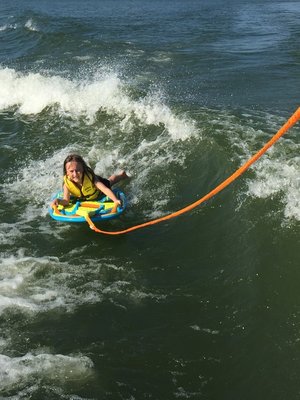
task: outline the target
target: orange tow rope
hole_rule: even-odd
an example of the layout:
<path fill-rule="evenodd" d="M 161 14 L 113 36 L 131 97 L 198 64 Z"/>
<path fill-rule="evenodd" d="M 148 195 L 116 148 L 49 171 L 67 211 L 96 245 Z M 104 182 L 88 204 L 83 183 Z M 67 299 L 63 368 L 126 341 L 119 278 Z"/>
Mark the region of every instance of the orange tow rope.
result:
<path fill-rule="evenodd" d="M 241 175 L 255 162 L 289 129 L 300 119 L 300 106 L 283 126 L 279 130 L 263 147 L 244 164 L 239 168 L 230 176 L 207 194 L 198 200 L 191 204 L 183 208 L 176 212 L 172 213 L 160 218 L 152 220 L 120 231 L 104 231 L 97 228 L 91 220 L 89 216 L 86 216 L 86 220 L 89 225 L 91 229 L 98 233 L 109 235 L 119 235 L 127 233 L 152 225 L 174 218 L 189 211 L 193 209 L 214 196 L 234 181 Z"/>

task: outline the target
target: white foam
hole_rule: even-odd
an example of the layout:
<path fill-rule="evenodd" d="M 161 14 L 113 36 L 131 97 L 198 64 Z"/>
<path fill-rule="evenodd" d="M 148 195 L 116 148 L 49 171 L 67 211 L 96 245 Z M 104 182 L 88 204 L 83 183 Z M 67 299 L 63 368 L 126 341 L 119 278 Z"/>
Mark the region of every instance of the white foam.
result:
<path fill-rule="evenodd" d="M 207 333 L 213 335 L 218 335 L 220 333 L 219 330 L 215 330 L 208 328 L 202 328 L 197 325 L 197 324 L 190 326 L 190 328 L 196 331 L 199 331 Z"/>
<path fill-rule="evenodd" d="M 4 31 L 9 29 L 16 30 L 17 28 L 17 24 L 5 24 L 1 26 L 0 27 L 0 31 Z"/>
<path fill-rule="evenodd" d="M 83 56 L 74 56 L 73 58 L 76 60 L 83 61 L 87 61 L 92 59 L 92 57 L 87 55 Z"/>
<path fill-rule="evenodd" d="M 36 268 L 45 264 L 46 263 L 57 262 L 57 260 L 45 257 L 45 258 L 36 259 L 24 256 L 21 250 L 17 256 L 9 256 L 7 257 L 3 256 L 0 261 L 0 278 L 1 282 L 0 287 L 0 313 L 9 308 L 16 308 L 28 312 L 35 312 L 39 311 L 42 300 L 37 301 L 32 294 L 37 291 L 46 292 L 47 288 L 36 287 L 31 285 Z"/>
<path fill-rule="evenodd" d="M 2 351 L 8 346 L 9 342 L 8 340 L 1 337 L 0 338 L 0 352 Z"/>
<path fill-rule="evenodd" d="M 105 296 L 113 297 L 123 293 L 133 293 L 139 290 L 132 285 L 131 281 L 125 281 L 122 277 L 132 277 L 133 271 L 127 268 L 125 269 L 108 260 L 98 260 L 96 264 L 93 259 L 80 260 L 80 255 L 76 257 L 80 264 L 80 268 L 68 262 L 63 262 L 54 257 L 26 257 L 21 250 L 18 255 L 12 256 L 1 255 L 0 264 L 0 314 L 9 308 L 17 309 L 22 312 L 34 314 L 54 309 L 71 311 L 79 305 L 86 304 L 94 304 L 102 301 Z"/>
<path fill-rule="evenodd" d="M 62 169 L 63 161 L 68 153 L 74 152 L 74 147 L 66 147 L 58 151 L 46 160 L 31 161 L 25 166 L 21 165 L 20 170 L 14 171 L 17 177 L 13 177 L 11 181 L 8 181 L 3 184 L 1 189 L 4 193 L 7 191 L 12 194 L 12 198 L 17 199 L 22 199 L 26 198 L 28 202 L 27 206 L 20 217 L 20 221 L 27 222 L 35 220 L 41 216 L 46 216 L 51 197 L 62 187 Z M 2 223 L 2 228 L 4 233 L 3 237 L 3 241 L 7 240 L 7 234 L 10 229 L 16 230 L 18 225 L 11 226 L 7 224 L 6 229 Z"/>
<path fill-rule="evenodd" d="M 69 356 L 58 354 L 36 354 L 28 353 L 21 357 L 9 357 L 5 355 L 0 355 L 0 387 L 2 390 L 7 389 L 13 386 L 26 384 L 29 381 L 46 378 L 48 381 L 63 382 L 79 380 L 82 381 L 86 379 L 91 375 L 93 367 L 93 362 L 87 357 L 82 355 L 74 356 Z"/>
<path fill-rule="evenodd" d="M 21 232 L 18 226 L 18 224 L 14 223 L 10 224 L 1 222 L 0 239 L 0 244 L 3 245 L 11 244 L 12 241 L 16 241 L 20 238 L 21 234 Z"/>
<path fill-rule="evenodd" d="M 293 218 L 300 221 L 300 157 L 296 157 L 289 160 L 280 158 L 276 160 L 276 159 L 265 157 L 255 166 L 256 178 L 248 183 L 249 193 L 252 197 L 263 198 L 274 197 L 275 195 L 279 195 L 281 202 L 284 206 L 284 214 L 286 218 Z"/>
<path fill-rule="evenodd" d="M 161 52 L 157 52 L 154 56 L 150 57 L 149 60 L 154 62 L 161 63 L 167 63 L 171 61 L 172 61 L 172 57 L 170 53 Z"/>
<path fill-rule="evenodd" d="M 15 275 L 14 277 L 9 278 L 5 278 L 0 281 L 0 291 L 1 293 L 6 291 L 7 289 L 11 290 L 11 289 L 15 290 L 17 288 L 21 285 L 23 281 L 23 277 L 19 275 Z"/>
<path fill-rule="evenodd" d="M 139 120 L 142 124 L 158 126 L 162 124 L 174 140 L 185 140 L 196 132 L 193 122 L 184 117 L 179 117 L 174 114 L 167 105 L 162 102 L 158 91 L 138 100 L 131 99 L 126 93 L 126 87 L 115 73 L 94 76 L 91 81 L 82 81 L 70 80 L 57 76 L 48 76 L 37 73 L 18 73 L 14 69 L 0 68 L 0 111 L 13 107 L 18 107 L 18 111 L 23 114 L 38 114 L 47 107 L 58 105 L 60 112 L 72 114 L 73 118 L 83 114 L 88 117 L 90 121 L 94 121 L 95 115 L 100 109 L 105 110 L 108 114 L 117 115 L 123 119 L 133 117 Z"/>
<path fill-rule="evenodd" d="M 29 19 L 25 24 L 25 28 L 27 28 L 29 30 L 35 32 L 40 30 L 38 29 L 36 24 L 34 23 L 32 19 Z"/>
<path fill-rule="evenodd" d="M 264 155 L 251 166 L 251 178 L 246 180 L 248 186 L 247 191 L 247 195 L 254 198 L 271 199 L 276 196 L 280 203 L 283 217 L 288 220 L 300 221 L 300 167 L 299 146 L 294 138 L 295 127 L 292 129 L 269 149 Z M 228 116 L 223 114 L 221 117 L 226 125 L 228 130 L 228 138 L 236 158 L 240 159 L 242 165 L 245 161 L 249 159 L 271 139 L 270 132 L 268 135 L 261 128 L 262 120 L 267 121 L 268 131 L 272 130 L 274 135 L 284 121 L 269 114 L 256 115 L 251 117 L 248 115 L 244 115 L 250 122 L 252 126 L 247 126 L 247 122 L 242 122 L 233 116 Z M 221 122 L 216 120 L 216 125 Z"/>
<path fill-rule="evenodd" d="M 27 301 L 23 298 L 19 297 L 9 297 L 0 295 L 0 315 L 5 309 L 10 308 L 17 308 L 24 311 L 36 311 L 39 309 L 36 305 L 29 301 Z"/>

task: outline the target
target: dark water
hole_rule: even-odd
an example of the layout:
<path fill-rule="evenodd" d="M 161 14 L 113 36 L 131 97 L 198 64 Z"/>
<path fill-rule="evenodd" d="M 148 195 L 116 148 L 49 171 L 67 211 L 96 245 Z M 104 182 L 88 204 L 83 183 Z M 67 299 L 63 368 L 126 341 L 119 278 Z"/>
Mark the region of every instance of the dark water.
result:
<path fill-rule="evenodd" d="M 0 202 L 0 399 L 142 399 L 279 400 L 300 398 L 299 368 L 300 360 L 299 222 L 300 218 L 299 143 L 299 125 L 293 128 L 239 180 L 202 206 L 176 219 L 123 236 L 112 237 L 96 234 L 84 224 L 72 226 L 51 220 L 47 212 L 50 198 L 61 186 L 62 161 L 71 152 L 79 152 L 97 172 L 106 176 L 124 167 L 133 177 L 119 186 L 127 193 L 129 206 L 119 220 L 103 222 L 101 229 L 119 230 L 175 211 L 195 201 L 220 183 L 263 146 L 299 106 L 300 24 L 300 3 L 289 1 L 170 1 L 119 0 L 11 1 L 2 0 L 0 6 Z"/>

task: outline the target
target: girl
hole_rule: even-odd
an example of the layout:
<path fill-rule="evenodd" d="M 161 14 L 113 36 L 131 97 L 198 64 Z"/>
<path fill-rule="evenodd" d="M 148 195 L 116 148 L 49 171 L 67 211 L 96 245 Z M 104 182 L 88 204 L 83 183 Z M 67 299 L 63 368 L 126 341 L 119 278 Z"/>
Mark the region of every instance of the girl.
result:
<path fill-rule="evenodd" d="M 111 189 L 111 186 L 120 181 L 129 177 L 124 170 L 119 174 L 112 175 L 109 179 L 105 179 L 95 174 L 93 170 L 88 166 L 81 156 L 74 154 L 70 154 L 65 160 L 63 166 L 63 171 L 64 175 L 63 180 L 64 181 L 63 188 L 63 199 L 54 199 L 51 204 L 51 207 L 60 205 L 67 206 L 70 201 L 70 194 L 81 200 L 95 200 L 103 193 L 111 199 L 114 203 L 121 204 L 120 200 L 115 195 Z"/>

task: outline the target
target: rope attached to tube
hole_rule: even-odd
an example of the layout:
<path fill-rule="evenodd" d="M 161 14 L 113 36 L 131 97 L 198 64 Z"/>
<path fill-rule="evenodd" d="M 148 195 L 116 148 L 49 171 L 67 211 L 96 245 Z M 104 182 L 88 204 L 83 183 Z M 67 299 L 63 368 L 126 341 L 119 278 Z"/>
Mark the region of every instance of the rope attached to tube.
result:
<path fill-rule="evenodd" d="M 282 136 L 300 119 L 300 106 L 294 113 L 287 121 L 269 141 L 255 154 L 246 162 L 239 168 L 230 176 L 208 193 L 198 200 L 191 204 L 175 212 L 159 218 L 152 220 L 146 222 L 120 231 L 106 231 L 98 229 L 87 214 L 85 218 L 91 229 L 98 233 L 109 235 L 120 235 L 128 233 L 149 226 L 157 224 L 161 222 L 169 220 L 185 213 L 195 208 L 211 198 L 228 186 L 240 176 L 254 163 Z"/>

